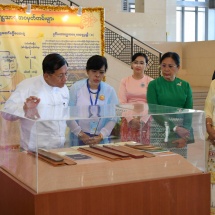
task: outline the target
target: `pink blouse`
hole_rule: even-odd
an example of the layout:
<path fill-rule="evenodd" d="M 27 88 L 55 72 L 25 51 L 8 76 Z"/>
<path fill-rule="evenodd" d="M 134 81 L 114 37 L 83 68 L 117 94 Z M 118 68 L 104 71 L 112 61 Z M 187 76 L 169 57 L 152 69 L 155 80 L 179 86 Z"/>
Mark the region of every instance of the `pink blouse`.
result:
<path fill-rule="evenodd" d="M 142 79 L 138 80 L 135 79 L 131 76 L 124 78 L 121 81 L 118 93 L 119 101 L 121 104 L 130 103 L 147 103 L 146 95 L 149 82 L 153 80 L 154 79 L 146 75 L 144 75 L 144 76 Z"/>

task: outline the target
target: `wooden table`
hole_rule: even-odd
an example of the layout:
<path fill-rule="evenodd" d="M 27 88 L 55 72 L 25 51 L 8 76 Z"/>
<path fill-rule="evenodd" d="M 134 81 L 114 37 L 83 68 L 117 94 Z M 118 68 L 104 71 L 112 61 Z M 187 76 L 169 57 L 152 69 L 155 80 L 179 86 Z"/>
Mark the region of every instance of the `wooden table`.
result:
<path fill-rule="evenodd" d="M 88 160 L 78 161 L 78 165 L 54 167 L 40 160 L 36 161 L 35 158 L 24 152 L 14 150 L 4 153 L 5 158 L 1 160 L 0 177 L 0 215 L 7 215 L 85 215 L 171 215 L 210 215 L 210 174 L 202 172 L 192 165 L 185 159 L 179 155 L 173 154 L 164 154 L 151 158 L 135 159 L 111 162 L 90 155 L 92 158 Z M 62 149 L 70 151 L 73 149 Z"/>

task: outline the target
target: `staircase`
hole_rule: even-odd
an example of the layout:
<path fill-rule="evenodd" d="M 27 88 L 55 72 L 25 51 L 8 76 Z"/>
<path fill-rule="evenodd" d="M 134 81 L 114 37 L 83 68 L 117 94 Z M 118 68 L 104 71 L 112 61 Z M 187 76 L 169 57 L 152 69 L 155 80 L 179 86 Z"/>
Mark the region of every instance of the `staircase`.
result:
<path fill-rule="evenodd" d="M 206 99 L 209 88 L 205 87 L 192 87 L 193 95 L 193 109 L 198 110 L 204 110 L 205 99 Z"/>

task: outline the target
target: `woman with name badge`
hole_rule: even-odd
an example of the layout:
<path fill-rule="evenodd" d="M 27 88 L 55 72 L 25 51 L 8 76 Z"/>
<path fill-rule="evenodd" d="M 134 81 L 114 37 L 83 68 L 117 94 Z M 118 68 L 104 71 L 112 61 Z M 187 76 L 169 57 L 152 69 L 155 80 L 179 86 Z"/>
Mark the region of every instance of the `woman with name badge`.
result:
<path fill-rule="evenodd" d="M 102 81 L 106 73 L 108 67 L 106 58 L 102 56 L 98 55 L 94 55 L 88 59 L 86 67 L 86 71 L 89 79 L 83 79 L 79 81 L 72 85 L 70 89 L 70 106 L 77 106 L 77 114 L 83 118 L 82 120 L 71 121 L 68 125 L 71 131 L 70 138 L 70 144 L 73 146 L 88 145 L 92 145 L 102 143 L 108 143 L 110 134 L 116 123 L 116 118 L 105 117 L 105 115 L 109 116 L 113 114 L 114 108 L 111 108 L 111 104 L 112 105 L 118 104 L 118 99 L 115 91 L 113 87 L 106 83 Z"/>

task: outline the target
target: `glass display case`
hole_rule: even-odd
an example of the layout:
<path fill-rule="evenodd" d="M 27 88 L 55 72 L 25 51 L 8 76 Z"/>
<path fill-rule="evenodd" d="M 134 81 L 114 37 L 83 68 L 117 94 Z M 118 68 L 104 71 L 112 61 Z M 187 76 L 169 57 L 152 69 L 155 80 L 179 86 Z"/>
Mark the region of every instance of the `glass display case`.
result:
<path fill-rule="evenodd" d="M 58 190 L 97 186 L 143 180 L 162 178 L 192 173 L 200 173 L 205 171 L 205 119 L 204 112 L 200 111 L 154 105 L 138 104 L 119 105 L 67 107 L 61 106 L 40 106 L 36 109 L 24 111 L 22 105 L 9 109 L 2 109 L 0 121 L 0 168 L 32 190 L 37 193 L 51 192 Z"/>

